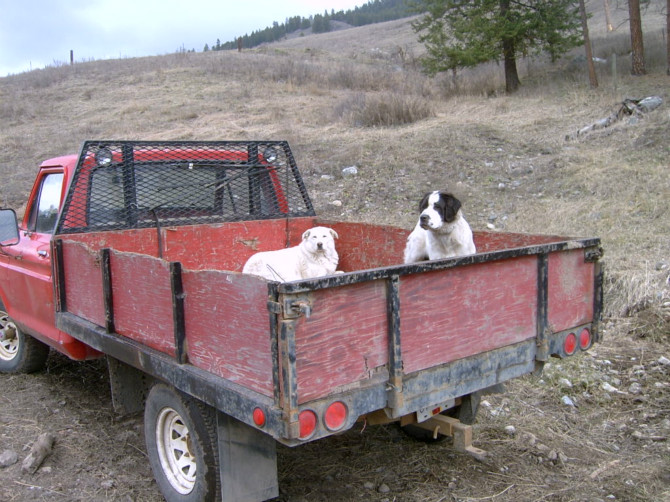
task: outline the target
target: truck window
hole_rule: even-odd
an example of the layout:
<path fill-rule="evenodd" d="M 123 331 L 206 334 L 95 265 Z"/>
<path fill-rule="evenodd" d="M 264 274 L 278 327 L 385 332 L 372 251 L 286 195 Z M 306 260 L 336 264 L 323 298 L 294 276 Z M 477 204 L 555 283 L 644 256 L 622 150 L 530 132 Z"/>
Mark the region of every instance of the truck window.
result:
<path fill-rule="evenodd" d="M 63 179 L 63 173 L 51 173 L 43 177 L 39 190 L 39 194 L 30 211 L 29 226 L 28 230 L 34 231 L 38 233 L 53 233 L 57 221 L 61 196 Z"/>

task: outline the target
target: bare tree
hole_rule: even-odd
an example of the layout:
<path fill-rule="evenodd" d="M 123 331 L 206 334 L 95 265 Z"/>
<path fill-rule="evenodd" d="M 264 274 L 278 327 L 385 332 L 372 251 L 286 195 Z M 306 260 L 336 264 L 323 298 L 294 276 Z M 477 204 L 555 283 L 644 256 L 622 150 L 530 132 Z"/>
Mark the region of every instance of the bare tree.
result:
<path fill-rule="evenodd" d="M 583 36 L 589 74 L 590 84 L 592 88 L 598 88 L 598 83 L 597 76 L 595 70 L 591 45 L 589 36 L 587 18 L 584 0 L 579 0 L 579 8 L 580 12 Z"/>
<path fill-rule="evenodd" d="M 632 52 L 632 67 L 631 74 L 637 76 L 646 74 L 645 65 L 642 28 L 641 21 L 640 4 L 640 0 L 628 0 L 629 12 L 629 16 L 631 40 Z"/>
<path fill-rule="evenodd" d="M 607 32 L 609 32 L 613 31 L 613 27 L 611 18 L 610 5 L 609 0 L 604 0 L 604 5 L 606 24 Z"/>

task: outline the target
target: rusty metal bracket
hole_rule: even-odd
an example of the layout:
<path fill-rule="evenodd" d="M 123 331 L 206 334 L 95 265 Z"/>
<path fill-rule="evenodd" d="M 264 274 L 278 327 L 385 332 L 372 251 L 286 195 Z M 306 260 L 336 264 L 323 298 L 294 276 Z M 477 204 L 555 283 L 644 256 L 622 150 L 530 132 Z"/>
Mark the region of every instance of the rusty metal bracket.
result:
<path fill-rule="evenodd" d="M 453 437 L 453 443 L 456 450 L 460 452 L 467 453 L 472 456 L 477 460 L 482 461 L 486 458 L 487 451 L 472 446 L 472 426 L 464 424 L 457 419 L 440 414 L 438 414 L 421 423 L 417 423 L 414 425 L 427 430 L 433 432 L 433 438 L 437 439 L 438 435 L 450 436 Z"/>
<path fill-rule="evenodd" d="M 305 295 L 299 295 L 295 296 L 285 296 L 282 301 L 283 313 L 284 318 L 289 319 L 294 319 L 303 315 L 307 318 L 311 317 L 312 310 L 312 306 L 309 298 Z"/>
<path fill-rule="evenodd" d="M 268 311 L 273 314 L 282 315 L 284 319 L 295 319 L 303 315 L 307 318 L 311 317 L 312 310 L 312 306 L 308 297 L 304 295 L 292 295 L 290 296 L 285 296 L 277 302 L 270 300 L 267 303 Z"/>
<path fill-rule="evenodd" d="M 589 263 L 590 262 L 596 262 L 604 256 L 604 251 L 602 247 L 598 246 L 596 246 L 585 249 L 585 262 Z"/>

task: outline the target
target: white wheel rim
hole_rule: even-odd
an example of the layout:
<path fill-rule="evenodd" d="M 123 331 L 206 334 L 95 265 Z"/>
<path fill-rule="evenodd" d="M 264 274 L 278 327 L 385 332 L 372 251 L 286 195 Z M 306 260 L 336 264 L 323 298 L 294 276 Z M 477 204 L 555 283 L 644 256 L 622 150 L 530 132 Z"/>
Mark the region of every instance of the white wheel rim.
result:
<path fill-rule="evenodd" d="M 7 361 L 13 360 L 17 354 L 19 346 L 19 340 L 17 335 L 14 338 L 0 341 L 0 359 Z M 4 330 L 7 326 L 16 329 L 15 325 L 11 322 L 6 314 L 2 314 L 0 317 L 0 330 Z"/>
<path fill-rule="evenodd" d="M 196 460 L 192 450 L 189 431 L 180 415 L 173 408 L 165 408 L 160 412 L 156 424 L 156 441 L 160 463 L 163 471 L 171 485 L 179 494 L 186 495 L 193 490 L 196 478 Z"/>

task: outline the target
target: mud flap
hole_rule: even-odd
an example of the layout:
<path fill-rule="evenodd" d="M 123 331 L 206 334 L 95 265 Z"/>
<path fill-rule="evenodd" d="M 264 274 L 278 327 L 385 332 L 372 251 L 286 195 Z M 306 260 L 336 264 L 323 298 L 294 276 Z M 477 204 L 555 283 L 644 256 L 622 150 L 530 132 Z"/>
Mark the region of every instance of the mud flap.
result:
<path fill-rule="evenodd" d="M 123 416 L 141 412 L 144 408 L 144 404 L 153 380 L 149 375 L 110 356 L 106 357 L 109 374 L 110 385 L 113 405 L 115 412 Z"/>
<path fill-rule="evenodd" d="M 272 437 L 257 430 L 221 412 L 217 412 L 218 443 L 222 501 L 263 501 L 277 497 L 279 493 L 277 471 L 276 442 Z"/>

